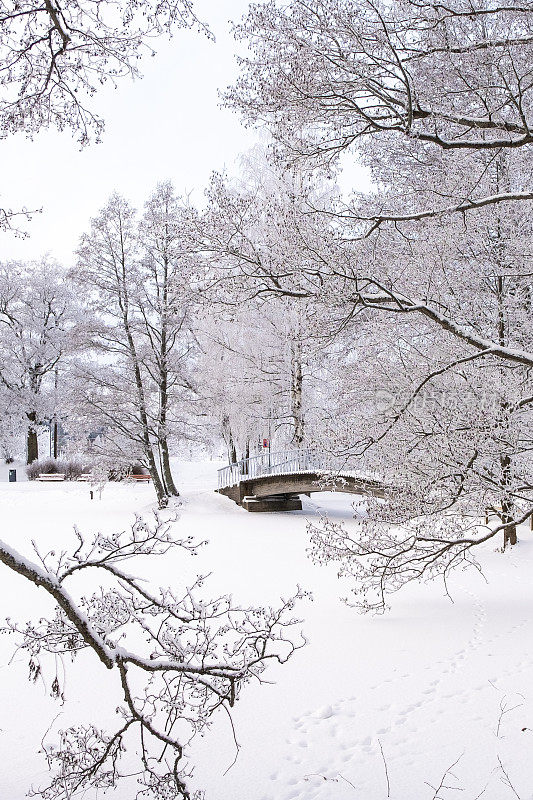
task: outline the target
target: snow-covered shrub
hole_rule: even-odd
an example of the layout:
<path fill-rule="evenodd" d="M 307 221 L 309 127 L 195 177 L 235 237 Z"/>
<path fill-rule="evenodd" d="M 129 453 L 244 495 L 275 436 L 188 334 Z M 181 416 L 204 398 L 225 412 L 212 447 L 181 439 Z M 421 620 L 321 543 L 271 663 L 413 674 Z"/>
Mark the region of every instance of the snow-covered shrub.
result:
<path fill-rule="evenodd" d="M 55 459 L 49 458 L 35 460 L 25 468 L 29 480 L 36 480 L 39 476 L 39 474 L 56 474 L 62 471 L 59 467 L 59 462 Z"/>
<path fill-rule="evenodd" d="M 87 474 L 91 472 L 91 465 L 89 465 L 77 458 L 72 458 L 59 463 L 63 465 L 64 469 L 63 471 L 65 475 L 66 480 L 78 480 L 82 474 Z"/>
<path fill-rule="evenodd" d="M 26 472 L 29 480 L 37 480 L 40 474 L 64 474 L 66 480 L 76 480 L 84 473 L 90 472 L 91 466 L 85 466 L 83 462 L 77 458 L 61 459 L 55 459 L 51 457 L 36 460 L 26 467 Z"/>

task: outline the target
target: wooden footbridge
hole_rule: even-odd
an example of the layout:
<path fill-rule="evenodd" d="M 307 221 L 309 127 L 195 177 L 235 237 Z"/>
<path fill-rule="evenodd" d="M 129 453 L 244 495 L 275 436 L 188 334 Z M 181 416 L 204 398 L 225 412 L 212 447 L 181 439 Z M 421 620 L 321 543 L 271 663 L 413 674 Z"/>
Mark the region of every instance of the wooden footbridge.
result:
<path fill-rule="evenodd" d="M 376 479 L 358 476 L 352 471 L 346 468 L 346 462 L 310 450 L 302 449 L 293 451 L 275 452 L 266 452 L 230 465 L 218 471 L 218 492 L 230 498 L 249 511 L 274 511 L 301 510 L 302 506 L 300 496 L 316 492 L 333 491 L 368 496 L 385 497 L 385 486 Z"/>

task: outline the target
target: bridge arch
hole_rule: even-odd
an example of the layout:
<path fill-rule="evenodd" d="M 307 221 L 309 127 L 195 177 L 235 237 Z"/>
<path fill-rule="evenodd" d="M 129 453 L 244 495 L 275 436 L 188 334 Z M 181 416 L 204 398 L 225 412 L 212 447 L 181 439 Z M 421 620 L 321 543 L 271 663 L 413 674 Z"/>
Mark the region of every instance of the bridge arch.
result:
<path fill-rule="evenodd" d="M 230 498 L 249 511 L 267 511 L 298 510 L 302 508 L 300 494 L 309 495 L 314 492 L 333 491 L 368 496 L 385 497 L 385 487 L 381 482 L 371 477 L 363 477 L 346 468 L 346 463 L 311 450 L 298 450 L 278 452 L 267 452 L 232 464 L 218 471 L 218 492 Z"/>

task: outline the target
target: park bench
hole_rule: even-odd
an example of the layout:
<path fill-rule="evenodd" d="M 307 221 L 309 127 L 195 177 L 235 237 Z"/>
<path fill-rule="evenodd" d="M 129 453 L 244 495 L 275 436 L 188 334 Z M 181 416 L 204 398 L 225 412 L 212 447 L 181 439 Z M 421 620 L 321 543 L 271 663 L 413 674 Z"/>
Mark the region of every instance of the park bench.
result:
<path fill-rule="evenodd" d="M 43 473 L 38 475 L 38 480 L 41 481 L 56 482 L 60 482 L 65 481 L 65 474 L 59 473 Z"/>
<path fill-rule="evenodd" d="M 91 473 L 81 473 L 77 478 L 78 481 L 88 481 L 91 479 L 92 475 Z"/>
<path fill-rule="evenodd" d="M 147 482 L 151 480 L 151 476 L 148 474 L 133 474 L 128 477 L 137 482 Z"/>

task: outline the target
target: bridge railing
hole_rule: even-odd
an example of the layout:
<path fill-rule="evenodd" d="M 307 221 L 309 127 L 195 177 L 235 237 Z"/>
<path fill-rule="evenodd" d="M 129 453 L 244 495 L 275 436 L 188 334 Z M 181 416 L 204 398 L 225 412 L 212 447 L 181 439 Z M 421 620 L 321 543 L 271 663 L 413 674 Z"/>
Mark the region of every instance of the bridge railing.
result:
<path fill-rule="evenodd" d="M 278 452 L 265 452 L 222 468 L 218 472 L 218 489 L 227 488 L 238 484 L 243 481 L 263 476 L 282 474 L 291 474 L 301 472 L 323 471 L 325 469 L 334 468 L 333 464 L 327 464 L 324 455 L 309 449 L 301 449 Z"/>

